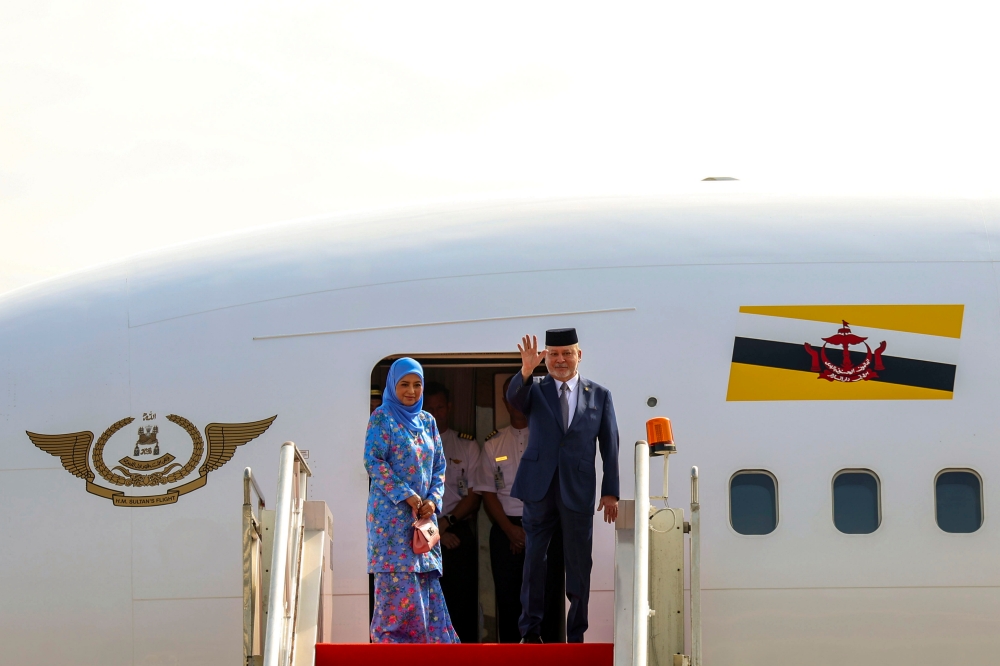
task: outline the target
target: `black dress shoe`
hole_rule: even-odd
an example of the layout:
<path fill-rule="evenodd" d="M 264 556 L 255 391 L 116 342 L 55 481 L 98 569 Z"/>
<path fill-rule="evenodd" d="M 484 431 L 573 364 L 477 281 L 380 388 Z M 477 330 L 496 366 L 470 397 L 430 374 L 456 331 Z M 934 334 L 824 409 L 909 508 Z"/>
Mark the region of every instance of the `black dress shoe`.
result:
<path fill-rule="evenodd" d="M 520 644 L 542 644 L 543 640 L 541 639 L 540 635 L 534 633 L 530 633 L 521 638 Z"/>

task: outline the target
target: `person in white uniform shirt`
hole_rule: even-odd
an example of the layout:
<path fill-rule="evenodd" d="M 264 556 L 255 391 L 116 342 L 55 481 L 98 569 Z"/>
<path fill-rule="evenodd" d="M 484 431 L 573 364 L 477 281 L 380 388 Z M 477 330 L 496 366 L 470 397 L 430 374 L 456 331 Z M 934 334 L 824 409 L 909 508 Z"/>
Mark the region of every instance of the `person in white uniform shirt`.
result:
<path fill-rule="evenodd" d="M 443 574 L 440 581 L 454 627 L 462 643 L 479 643 L 478 554 L 478 542 L 475 518 L 482 498 L 472 487 L 472 479 L 479 465 L 480 448 L 473 436 L 450 429 L 450 414 L 452 405 L 448 389 L 440 383 L 430 382 L 425 386 L 423 408 L 435 417 L 447 462 L 444 494 L 439 521 L 441 536 L 443 563 Z"/>
<path fill-rule="evenodd" d="M 500 643 L 518 643 L 522 637 L 517 623 L 522 611 L 520 596 L 524 559 L 525 533 L 521 526 L 522 501 L 510 496 L 510 489 L 528 441 L 528 418 L 509 404 L 506 399 L 509 378 L 503 386 L 503 400 L 510 416 L 510 425 L 490 435 L 485 444 L 473 489 L 481 493 L 486 512 L 493 524 L 490 535 L 490 550 L 498 617 L 498 638 Z M 563 560 L 561 531 L 553 536 L 547 553 L 546 608 L 541 631 L 542 639 L 547 643 L 563 641 L 565 614 L 563 606 Z"/>

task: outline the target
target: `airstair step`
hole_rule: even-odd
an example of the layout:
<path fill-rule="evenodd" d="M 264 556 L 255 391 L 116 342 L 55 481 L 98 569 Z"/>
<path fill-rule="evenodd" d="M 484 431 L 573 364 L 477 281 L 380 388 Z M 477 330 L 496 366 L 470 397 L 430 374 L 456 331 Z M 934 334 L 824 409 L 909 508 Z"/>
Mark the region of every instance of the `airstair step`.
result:
<path fill-rule="evenodd" d="M 403 664 L 472 664 L 478 666 L 553 666 L 560 664 L 571 664 L 575 666 L 612 666 L 614 647 L 611 643 L 553 644 L 341 644 L 319 643 L 316 647 L 315 666 L 399 666 Z"/>

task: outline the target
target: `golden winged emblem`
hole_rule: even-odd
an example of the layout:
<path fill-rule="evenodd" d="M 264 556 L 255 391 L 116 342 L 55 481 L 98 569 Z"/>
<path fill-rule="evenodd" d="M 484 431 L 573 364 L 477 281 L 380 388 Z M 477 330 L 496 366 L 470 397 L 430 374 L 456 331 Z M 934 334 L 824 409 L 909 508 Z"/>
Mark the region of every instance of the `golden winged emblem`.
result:
<path fill-rule="evenodd" d="M 266 431 L 277 416 L 255 422 L 241 423 L 210 423 L 205 428 L 205 434 L 208 441 L 208 452 L 199 473 L 204 475 L 211 471 L 218 469 L 231 460 L 237 448 L 256 438 Z"/>
<path fill-rule="evenodd" d="M 116 506 L 155 506 L 175 503 L 179 496 L 204 486 L 209 473 L 220 468 L 232 459 L 238 448 L 263 434 L 276 419 L 277 415 L 259 421 L 240 423 L 209 423 L 204 430 L 204 439 L 192 421 L 170 413 L 165 419 L 184 430 L 191 439 L 192 451 L 190 458 L 183 464 L 176 462 L 173 455 L 166 453 L 154 459 L 139 459 L 126 455 L 111 469 L 104 461 L 104 448 L 113 435 L 134 421 L 132 417 L 121 419 L 106 429 L 95 443 L 94 433 L 90 431 L 53 435 L 25 432 L 32 443 L 41 450 L 59 458 L 64 468 L 75 476 L 85 480 L 87 492 L 112 500 Z M 125 488 L 149 488 L 177 483 L 189 477 L 198 466 L 198 476 L 161 494 L 132 495 Z M 151 443 L 151 430 L 140 428 L 135 453 L 159 455 L 159 447 L 139 449 L 140 445 Z"/>
<path fill-rule="evenodd" d="M 95 476 L 88 464 L 87 460 L 89 450 L 94 438 L 93 432 L 88 431 L 58 435 L 47 435 L 27 432 L 28 437 L 36 447 L 54 456 L 59 457 L 64 468 L 72 474 L 89 482 L 94 480 Z"/>

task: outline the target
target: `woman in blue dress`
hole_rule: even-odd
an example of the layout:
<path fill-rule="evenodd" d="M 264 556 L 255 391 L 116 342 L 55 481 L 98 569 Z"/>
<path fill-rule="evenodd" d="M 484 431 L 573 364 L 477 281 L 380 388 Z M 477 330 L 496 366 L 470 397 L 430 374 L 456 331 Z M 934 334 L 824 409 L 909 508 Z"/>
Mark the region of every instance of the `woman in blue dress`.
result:
<path fill-rule="evenodd" d="M 439 542 L 429 553 L 415 554 L 412 548 L 414 515 L 431 516 L 436 523 L 443 496 L 446 465 L 443 448 L 433 416 L 422 410 L 423 370 L 419 363 L 409 358 L 402 358 L 392 363 L 383 395 L 383 404 L 372 412 L 367 430 L 364 459 L 371 482 L 367 510 L 367 540 L 368 572 L 375 575 L 375 605 L 370 631 L 372 641 L 382 643 L 456 643 L 460 640 L 452 626 L 439 581 L 442 571 L 441 547 Z"/>

